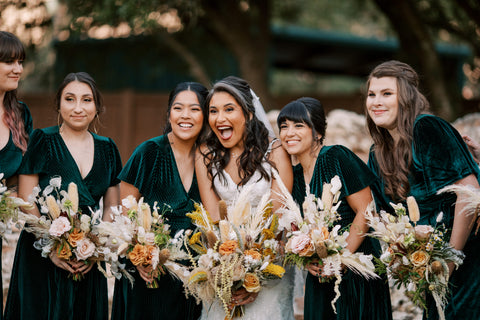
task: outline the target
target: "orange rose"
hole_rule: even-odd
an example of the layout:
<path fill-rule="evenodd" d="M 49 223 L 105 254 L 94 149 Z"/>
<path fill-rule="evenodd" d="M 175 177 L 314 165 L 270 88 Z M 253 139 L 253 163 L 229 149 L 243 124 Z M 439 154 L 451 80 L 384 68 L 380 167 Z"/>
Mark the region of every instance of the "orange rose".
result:
<path fill-rule="evenodd" d="M 228 240 L 221 244 L 218 250 L 221 255 L 229 255 L 235 252 L 238 247 L 238 245 L 237 241 L 233 240 Z"/>
<path fill-rule="evenodd" d="M 256 274 L 252 273 L 246 273 L 245 276 L 244 280 L 243 285 L 248 292 L 259 292 L 261 287 L 260 285 L 260 281 Z"/>
<path fill-rule="evenodd" d="M 84 232 L 76 228 L 74 228 L 73 232 L 69 234 L 68 238 L 68 242 L 73 246 L 71 247 L 77 247 L 77 242 L 83 239 L 84 237 Z"/>
<path fill-rule="evenodd" d="M 250 256 L 255 260 L 260 260 L 262 256 L 261 255 L 258 251 L 249 249 L 248 249 L 244 251 L 244 253 L 246 256 Z"/>
<path fill-rule="evenodd" d="M 57 255 L 60 259 L 69 260 L 72 255 L 72 253 L 70 247 L 67 243 L 63 243 L 63 245 L 60 244 L 61 248 L 60 249 L 57 245 L 56 249 Z"/>
<path fill-rule="evenodd" d="M 422 266 L 424 267 L 418 267 L 413 269 L 413 273 L 414 272 L 417 274 L 413 276 L 414 279 L 418 281 L 424 278 L 425 276 L 426 267 Z"/>
<path fill-rule="evenodd" d="M 147 254 L 147 248 L 140 244 L 136 244 L 132 251 L 128 254 L 128 257 L 135 266 L 137 266 L 143 263 Z"/>
<path fill-rule="evenodd" d="M 410 259 L 410 260 L 414 266 L 419 267 L 419 266 L 423 266 L 428 262 L 430 257 L 425 251 L 419 250 L 411 254 Z"/>

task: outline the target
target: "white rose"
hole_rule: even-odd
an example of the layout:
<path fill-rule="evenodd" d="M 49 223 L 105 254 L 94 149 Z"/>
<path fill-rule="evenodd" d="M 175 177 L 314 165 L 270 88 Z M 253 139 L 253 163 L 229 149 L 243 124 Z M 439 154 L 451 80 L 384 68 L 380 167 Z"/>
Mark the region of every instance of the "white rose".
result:
<path fill-rule="evenodd" d="M 93 255 L 95 251 L 95 247 L 94 243 L 87 238 L 85 238 L 77 242 L 76 252 L 76 256 L 78 260 L 85 260 L 89 258 Z"/>
<path fill-rule="evenodd" d="M 56 237 L 59 237 L 64 233 L 70 230 L 71 229 L 71 225 L 69 220 L 65 217 L 61 216 L 53 221 L 49 229 L 49 234 Z"/>
<path fill-rule="evenodd" d="M 145 235 L 145 243 L 148 245 L 154 245 L 155 234 L 151 232 L 147 232 Z"/>

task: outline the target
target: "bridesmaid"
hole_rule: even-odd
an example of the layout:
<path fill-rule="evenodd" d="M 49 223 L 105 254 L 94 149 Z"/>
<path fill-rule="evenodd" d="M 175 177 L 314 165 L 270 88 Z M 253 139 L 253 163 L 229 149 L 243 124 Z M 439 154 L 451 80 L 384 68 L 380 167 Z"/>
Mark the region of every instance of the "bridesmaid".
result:
<path fill-rule="evenodd" d="M 115 143 L 109 138 L 98 136 L 88 130 L 103 109 L 102 99 L 95 82 L 86 72 L 69 73 L 60 86 L 56 96 L 56 106 L 61 122 L 58 126 L 35 130 L 32 134 L 19 174 L 19 196 L 27 200 L 33 189 L 37 184 L 44 190 L 53 176 L 60 176 L 62 180 L 61 190 L 66 190 L 70 182 L 77 183 L 79 194 L 79 206 L 83 213 L 90 213 L 89 208 L 98 209 L 99 201 L 103 196 L 104 218 L 110 219 L 109 207 L 119 205 L 119 182 L 117 176 L 121 169 L 121 160 Z M 94 264 L 85 264 L 81 262 L 68 262 L 61 260 L 54 254 L 48 259 L 42 258 L 39 251 L 33 248 L 34 235 L 22 231 L 17 247 L 5 314 L 6 319 L 108 319 L 107 280 Z M 80 281 L 72 280 L 72 273 L 82 273 L 85 278 Z M 39 210 L 35 208 L 30 213 L 40 216 Z"/>
<path fill-rule="evenodd" d="M 306 193 L 306 183 L 310 186 L 310 191 L 317 197 L 321 197 L 324 183 L 329 183 L 334 176 L 339 176 L 342 183 L 340 199 L 341 203 L 338 211 L 341 216 L 340 224 L 342 228 L 349 227 L 350 234 L 347 239 L 347 247 L 352 253 L 357 251 L 380 257 L 381 250 L 378 240 L 364 237 L 368 229 L 364 213 L 369 203 L 373 201 L 370 188 L 376 179 L 375 175 L 367 167 L 355 154 L 341 145 L 323 146 L 326 128 L 326 121 L 324 111 L 320 102 L 316 99 L 304 97 L 289 103 L 281 111 L 277 119 L 282 145 L 290 155 L 295 156 L 299 163 L 294 166 L 294 184 L 292 194 L 297 203 L 303 204 Z M 333 281 L 318 278 L 322 268 L 317 261 L 307 266 L 308 272 L 305 286 L 304 319 L 392 319 L 392 314 L 390 300 L 389 289 L 386 279 L 370 280 L 349 271 L 345 272 L 340 287 L 341 296 L 336 303 L 336 315 L 330 305 L 335 295 Z"/>
<path fill-rule="evenodd" d="M 20 77 L 23 71 L 23 62 L 25 58 L 25 51 L 23 45 L 17 37 L 9 32 L 0 31 L 0 135 L 0 172 L 7 181 L 6 185 L 14 191 L 16 191 L 17 179 L 16 173 L 21 163 L 23 155 L 27 149 L 28 137 L 32 129 L 32 120 L 29 109 L 24 103 L 17 100 L 16 91 Z M 2 241 L 0 237 L 0 284 L 2 283 L 1 264 Z M 3 288 L 0 292 L 0 301 L 3 301 Z M 3 315 L 3 302 L 1 305 L 0 320 Z"/>
<path fill-rule="evenodd" d="M 480 296 L 480 277 L 477 270 L 480 263 L 480 239 L 473 234 L 473 216 L 461 213 L 463 206 L 461 197 L 454 194 L 436 194 L 438 190 L 450 184 L 469 185 L 478 189 L 479 169 L 461 136 L 448 122 L 427 113 L 429 104 L 418 88 L 419 81 L 417 73 L 407 64 L 397 61 L 388 61 L 377 66 L 371 73 L 367 82 L 368 95 L 366 99 L 367 126 L 374 142 L 369 158 L 369 167 L 381 178 L 379 188 L 383 196 L 377 205 L 388 212 L 393 210 L 387 203 L 404 201 L 409 196 L 414 196 L 418 203 L 421 215 L 418 223 L 434 225 L 438 212 L 443 212 L 443 222 L 451 231 L 447 236 L 451 246 L 464 252 L 466 257 L 462 266 L 457 270 L 450 264 L 450 289 L 449 300 L 445 313 L 446 319 L 480 319 L 480 306 L 478 300 Z M 424 314 L 429 320 L 438 319 L 435 303 L 431 297 L 427 297 L 428 314 Z"/>
<path fill-rule="evenodd" d="M 159 205 L 168 204 L 172 209 L 165 214 L 173 236 L 180 229 L 190 229 L 194 227 L 189 218 L 184 215 L 194 210 L 193 202 L 201 202 L 194 167 L 194 160 L 197 141 L 202 135 L 206 113 L 204 103 L 208 90 L 200 84 L 192 82 L 185 82 L 177 85 L 170 94 L 168 103 L 167 122 L 164 135 L 147 140 L 137 147 L 120 174 L 121 186 L 121 199 L 133 194 L 137 200 L 143 197 L 145 202 L 153 205 L 156 201 Z M 201 311 L 201 306 L 197 305 L 193 298 L 186 299 L 182 282 L 167 274 L 162 276 L 158 282 L 159 288 L 153 289 L 147 287 L 147 282 L 153 281 L 152 270 L 138 265 L 137 270 L 133 275 L 135 279 L 133 289 L 128 280 L 123 278 L 116 282 L 112 314 L 112 319 L 160 319 L 164 320 L 197 319 Z"/>

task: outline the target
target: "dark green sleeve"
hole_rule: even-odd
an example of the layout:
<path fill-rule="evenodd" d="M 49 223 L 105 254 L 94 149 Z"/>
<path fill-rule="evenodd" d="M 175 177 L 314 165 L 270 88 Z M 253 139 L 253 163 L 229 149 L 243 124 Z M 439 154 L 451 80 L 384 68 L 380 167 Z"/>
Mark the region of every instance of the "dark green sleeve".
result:
<path fill-rule="evenodd" d="M 22 105 L 23 109 L 23 118 L 26 132 L 29 136 L 32 132 L 33 128 L 33 120 L 30 111 L 28 107 L 25 103 L 21 102 L 18 102 Z"/>
<path fill-rule="evenodd" d="M 121 157 L 117 147 L 114 141 L 110 138 L 109 137 L 110 147 L 110 155 L 111 159 L 108 159 L 111 161 L 109 161 L 113 167 L 111 173 L 112 173 L 111 178 L 111 182 L 110 186 L 114 186 L 120 183 L 120 178 L 119 180 L 118 176 L 122 169 L 122 166 Z"/>
<path fill-rule="evenodd" d="M 20 174 L 38 174 L 44 172 L 48 163 L 49 157 L 51 153 L 47 139 L 48 139 L 44 132 L 40 129 L 35 129 L 32 133 L 29 139 L 29 143 L 25 154 L 23 158 L 21 166 L 18 172 Z"/>
<path fill-rule="evenodd" d="M 463 140 L 457 130 L 447 122 L 437 117 L 429 115 L 424 115 L 419 117 L 414 125 L 413 140 L 413 159 L 415 170 L 421 174 L 425 182 L 426 192 L 431 194 L 448 185 L 452 184 L 473 173 L 478 179 L 478 167 Z"/>
<path fill-rule="evenodd" d="M 363 161 L 350 150 L 343 146 L 337 145 L 335 146 L 331 146 L 325 154 L 325 156 L 319 158 L 320 164 L 316 170 L 317 171 L 324 176 L 323 181 L 328 182 L 336 175 L 338 175 L 342 183 L 341 197 L 349 196 L 371 185 L 375 182 L 376 178 L 375 176 Z"/>
<path fill-rule="evenodd" d="M 155 147 L 154 143 L 149 140 L 144 142 L 137 147 L 123 168 L 118 176 L 120 180 L 131 184 L 137 188 L 142 195 L 145 191 L 145 184 L 148 182 L 144 181 L 153 174 L 153 167 L 157 159 L 156 155 L 158 151 Z"/>

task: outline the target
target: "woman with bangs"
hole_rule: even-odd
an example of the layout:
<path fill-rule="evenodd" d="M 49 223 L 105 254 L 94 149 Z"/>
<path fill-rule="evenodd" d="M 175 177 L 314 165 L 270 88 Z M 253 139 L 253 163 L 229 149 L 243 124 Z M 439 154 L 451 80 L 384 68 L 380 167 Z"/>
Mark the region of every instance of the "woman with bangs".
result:
<path fill-rule="evenodd" d="M 19 170 L 19 185 L 18 194 L 27 202 L 38 185 L 42 191 L 50 184 L 50 180 L 55 177 L 61 177 L 60 190 L 66 191 L 70 182 L 76 183 L 78 189 L 79 211 L 87 215 L 93 210 L 104 208 L 103 219 L 107 221 L 111 219 L 110 207 L 119 205 L 119 183 L 117 176 L 121 169 L 121 159 L 117 148 L 112 139 L 100 136 L 90 130 L 95 130 L 95 122 L 104 108 L 101 94 L 93 78 L 85 72 L 69 73 L 58 87 L 55 102 L 59 125 L 35 130 L 30 137 L 28 147 Z M 53 320 L 94 319 L 103 320 L 108 318 L 108 294 L 106 278 L 93 262 L 60 259 L 57 253 L 58 248 L 53 249 L 47 257 L 42 257 L 42 253 L 34 247 L 35 236 L 23 229 L 17 244 L 5 312 L 5 319 L 46 319 Z M 40 217 L 40 210 L 35 207 L 27 212 Z M 80 275 L 82 280 L 73 280 Z"/>
<path fill-rule="evenodd" d="M 169 209 L 163 215 L 170 227 L 171 237 L 181 230 L 193 229 L 194 227 L 186 213 L 194 211 L 194 202 L 201 202 L 194 167 L 195 149 L 203 134 L 206 117 L 205 101 L 208 91 L 203 85 L 193 82 L 184 82 L 177 85 L 170 93 L 168 102 L 167 123 L 163 135 L 147 140 L 137 147 L 119 175 L 121 199 L 131 195 L 138 200 L 142 197 L 152 207 L 156 201 L 161 210 L 163 205 L 168 205 Z M 149 288 L 148 286 L 160 272 L 141 265 L 135 267 L 128 261 L 128 271 L 132 270 L 135 281 L 132 287 L 128 280 L 124 278 L 116 281 L 111 319 L 117 320 L 152 319 L 165 320 L 195 320 L 200 316 L 201 308 L 193 298 L 186 298 L 181 281 L 168 274 L 163 274 L 157 280 L 158 288 Z"/>
<path fill-rule="evenodd" d="M 442 119 L 428 113 L 429 103 L 419 89 L 419 77 L 412 67 L 402 62 L 392 60 L 383 63 L 374 68 L 367 81 L 366 113 L 368 128 L 374 143 L 370 152 L 368 166 L 379 176 L 377 209 L 393 212 L 390 202 L 404 202 L 409 195 L 416 198 L 420 211 L 420 219 L 417 223 L 435 226 L 439 213 L 443 212 L 442 222 L 449 230 L 446 238 L 453 248 L 464 251 L 466 257 L 462 265 L 455 271 L 453 263 L 449 263 L 449 300 L 445 310 L 445 319 L 480 319 L 480 310 L 478 299 L 480 292 L 480 280 L 477 269 L 480 264 L 480 240 L 473 232 L 474 216 L 463 213 L 462 196 L 453 193 L 437 195 L 437 191 L 446 186 L 454 184 L 479 188 L 480 171 L 464 141 L 455 128 Z M 435 319 L 439 317 L 433 298 L 427 295 L 428 313 L 424 312 L 424 318 Z"/>
<path fill-rule="evenodd" d="M 278 140 L 274 138 L 273 130 L 267 130 L 269 124 L 262 106 L 246 81 L 236 77 L 230 76 L 215 83 L 207 98 L 208 120 L 211 130 L 207 136 L 205 144 L 201 146 L 196 161 L 196 166 L 202 203 L 215 222 L 220 219 L 218 205 L 220 199 L 225 200 L 228 206 L 234 204 L 243 188 L 249 186 L 252 191 L 249 199 L 254 212 L 264 193 L 271 191 L 274 210 L 281 205 L 275 195 L 280 193 L 277 180 L 273 177 L 273 170 L 277 170 L 284 184 L 290 191 L 292 186 L 292 175 L 290 159 Z M 293 320 L 293 273 L 287 272 L 281 280 L 276 280 L 262 289 L 259 293 L 249 293 L 243 288 L 232 293 L 232 299 L 237 306 L 245 305 L 245 313 L 242 318 L 246 320 L 266 319 Z M 210 305 L 203 304 L 202 319 L 225 319 L 225 313 L 221 305 L 216 301 Z"/>
<path fill-rule="evenodd" d="M 378 240 L 364 236 L 368 230 L 365 214 L 368 205 L 373 201 L 370 188 L 376 180 L 375 176 L 368 168 L 365 163 L 346 147 L 338 145 L 327 146 L 323 145 L 327 125 L 323 105 L 314 98 L 303 97 L 288 104 L 282 109 L 277 119 L 282 144 L 286 151 L 299 162 L 293 167 L 294 179 L 292 195 L 301 208 L 306 195 L 306 184 L 316 197 L 321 198 L 324 184 L 329 183 L 334 176 L 338 176 L 342 183 L 340 198 L 341 203 L 338 212 L 341 217 L 340 224 L 342 228 L 348 228 L 347 249 L 351 252 L 361 252 L 379 257 L 382 252 Z M 321 277 L 321 266 L 316 260 L 307 265 L 308 273 L 305 285 L 304 319 L 391 319 L 392 315 L 388 283 L 385 278 L 368 280 L 352 271 L 345 271 L 340 286 L 341 295 L 336 304 L 336 314 L 330 303 L 335 298 L 334 279 Z"/>
<path fill-rule="evenodd" d="M 32 130 L 32 120 L 30 112 L 26 104 L 17 100 L 17 93 L 18 83 L 23 71 L 23 62 L 25 58 L 25 53 L 24 46 L 16 36 L 6 31 L 0 31 L 0 136 L 0 171 L 1 179 L 6 179 L 5 185 L 16 194 L 18 180 L 17 171 L 21 164 L 22 158 L 27 148 L 28 138 Z M 2 241 L 0 237 L 0 284 L 2 283 L 1 268 L 1 259 Z M 0 293 L 0 301 L 3 301 L 3 288 Z M 0 320 L 3 316 L 3 303 L 0 315 Z"/>

